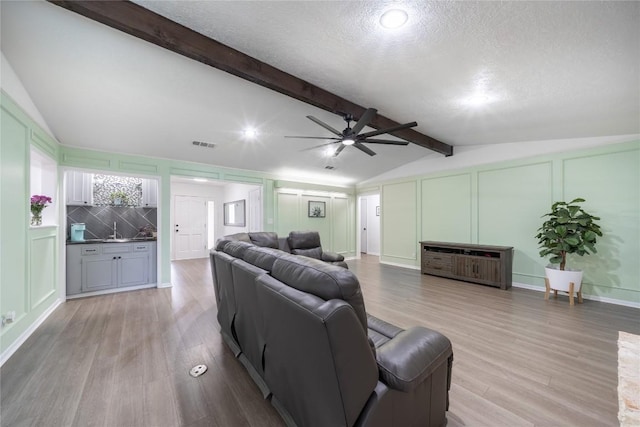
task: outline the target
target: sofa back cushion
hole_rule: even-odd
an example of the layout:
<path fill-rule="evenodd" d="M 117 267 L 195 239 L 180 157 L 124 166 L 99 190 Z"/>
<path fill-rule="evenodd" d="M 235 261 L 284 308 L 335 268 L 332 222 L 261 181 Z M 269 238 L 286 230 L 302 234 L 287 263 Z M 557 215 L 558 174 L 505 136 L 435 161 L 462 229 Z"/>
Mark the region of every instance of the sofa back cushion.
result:
<path fill-rule="evenodd" d="M 357 277 L 349 270 L 314 259 L 285 254 L 275 260 L 270 274 L 278 280 L 298 290 L 312 294 L 324 300 L 337 299 L 343 300 L 352 306 L 359 321 L 366 334 L 367 328 L 367 319 L 363 297 Z"/>
<path fill-rule="evenodd" d="M 273 232 L 252 232 L 248 234 L 251 242 L 252 243 L 257 246 L 278 249 L 279 246 L 277 233 Z"/>
<path fill-rule="evenodd" d="M 262 269 L 270 272 L 276 259 L 277 259 L 284 254 L 281 250 L 263 247 L 254 246 L 246 250 L 243 256 L 243 260 Z"/>
<path fill-rule="evenodd" d="M 222 251 L 227 254 L 233 257 L 242 259 L 246 251 L 250 248 L 255 247 L 250 243 L 242 241 L 230 241 L 223 247 Z"/>

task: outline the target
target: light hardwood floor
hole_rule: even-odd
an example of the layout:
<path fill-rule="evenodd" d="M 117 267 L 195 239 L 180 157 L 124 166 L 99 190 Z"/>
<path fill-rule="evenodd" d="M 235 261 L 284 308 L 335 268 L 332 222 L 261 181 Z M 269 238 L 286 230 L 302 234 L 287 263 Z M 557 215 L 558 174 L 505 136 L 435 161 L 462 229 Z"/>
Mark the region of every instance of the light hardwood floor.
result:
<path fill-rule="evenodd" d="M 174 262 L 172 266 L 172 288 L 143 290 L 68 301 L 59 307 L 0 370 L 1 391 L 0 426 L 225 426 L 283 426 L 282 422 L 219 337 L 208 259 Z M 509 291 L 422 275 L 417 271 L 380 265 L 377 257 L 367 256 L 348 263 L 359 277 L 369 313 L 402 327 L 421 325 L 440 331 L 452 340 L 455 356 L 448 426 L 617 426 L 617 332 L 621 330 L 640 335 L 640 310 L 591 301 L 570 307 L 566 296 L 544 302 L 543 293 L 515 288 Z M 210 369 L 196 380 L 188 375 L 189 368 L 202 362 Z"/>

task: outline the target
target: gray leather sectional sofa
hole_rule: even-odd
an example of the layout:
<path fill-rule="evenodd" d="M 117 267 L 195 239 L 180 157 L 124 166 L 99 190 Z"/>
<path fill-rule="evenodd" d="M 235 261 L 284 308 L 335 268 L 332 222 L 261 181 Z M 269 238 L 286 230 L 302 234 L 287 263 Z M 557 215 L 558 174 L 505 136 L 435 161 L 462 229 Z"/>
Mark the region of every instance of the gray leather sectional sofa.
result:
<path fill-rule="evenodd" d="M 220 240 L 210 254 L 210 258 L 222 336 L 263 393 L 289 426 L 327 427 L 342 426 L 445 426 L 453 356 L 451 342 L 440 333 L 423 327 L 414 327 L 404 330 L 367 314 L 357 277 L 347 269 L 314 259 L 242 241 Z"/>

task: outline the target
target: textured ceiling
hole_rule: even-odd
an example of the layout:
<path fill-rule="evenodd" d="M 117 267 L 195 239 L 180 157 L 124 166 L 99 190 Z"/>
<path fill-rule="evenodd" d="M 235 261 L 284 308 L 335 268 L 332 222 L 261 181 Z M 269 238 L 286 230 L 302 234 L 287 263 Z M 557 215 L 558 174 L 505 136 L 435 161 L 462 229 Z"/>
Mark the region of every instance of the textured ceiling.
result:
<path fill-rule="evenodd" d="M 417 130 L 452 145 L 461 146 L 633 134 L 640 133 L 640 3 L 636 2 L 273 2 L 269 1 L 225 2 L 158 1 L 136 3 L 360 105 L 377 108 L 380 113 L 398 122 L 418 121 Z M 50 4 L 2 1 L 2 49 L 57 137 L 67 145 L 195 161 L 278 174 L 282 177 L 346 183 L 360 182 L 425 156 L 440 156 L 413 144 L 407 147 L 369 146 L 380 154 L 372 158 L 354 149 L 346 149 L 337 159 L 321 159 L 321 150 L 304 150 L 318 141 L 284 140 L 283 135 L 326 135 L 324 130 L 303 117 L 309 113 L 341 130 L 344 126 L 340 118 L 143 42 Z M 382 29 L 376 20 L 391 5 L 403 4 L 410 16 L 407 26 L 395 31 Z M 261 132 L 257 142 L 243 140 L 238 132 L 248 123 Z M 218 144 L 212 151 L 188 146 L 195 139 Z M 487 100 L 486 105 L 474 105 L 474 96 Z M 329 173 L 323 167 L 330 162 L 337 168 Z"/>

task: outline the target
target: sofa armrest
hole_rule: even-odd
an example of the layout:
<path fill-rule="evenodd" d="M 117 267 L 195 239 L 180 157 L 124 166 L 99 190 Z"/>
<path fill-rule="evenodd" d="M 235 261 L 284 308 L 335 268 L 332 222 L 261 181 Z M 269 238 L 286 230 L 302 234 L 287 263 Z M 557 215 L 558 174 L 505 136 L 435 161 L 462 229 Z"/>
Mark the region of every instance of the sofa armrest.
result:
<path fill-rule="evenodd" d="M 414 327 L 403 331 L 377 349 L 377 359 L 381 380 L 390 388 L 406 392 L 413 390 L 442 364 L 447 362 L 452 353 L 451 341 L 443 335 L 435 331 L 421 327 Z"/>
<path fill-rule="evenodd" d="M 321 260 L 327 262 L 335 262 L 344 261 L 344 256 L 341 255 L 336 253 L 327 251 L 323 251 L 321 256 Z"/>

